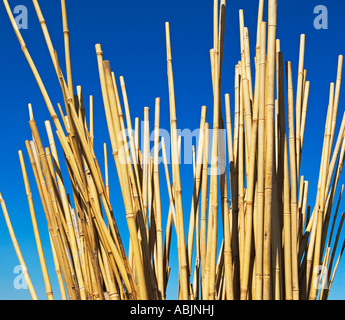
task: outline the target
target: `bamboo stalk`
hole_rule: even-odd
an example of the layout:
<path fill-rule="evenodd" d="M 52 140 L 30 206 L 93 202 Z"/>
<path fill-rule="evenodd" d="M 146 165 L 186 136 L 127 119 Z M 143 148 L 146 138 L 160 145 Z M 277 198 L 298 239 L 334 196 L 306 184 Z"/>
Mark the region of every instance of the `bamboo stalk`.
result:
<path fill-rule="evenodd" d="M 251 142 L 249 170 L 249 178 L 247 182 L 246 207 L 246 224 L 244 258 L 244 267 L 242 272 L 241 295 L 241 299 L 243 300 L 247 299 L 248 289 L 249 274 L 251 247 L 252 243 L 253 223 L 253 208 L 255 188 L 255 167 L 256 161 L 257 139 L 257 135 L 259 108 L 259 103 L 254 103 L 254 106 L 252 122 L 252 135 L 250 140 Z M 264 40 L 260 45 L 261 50 L 260 54 L 260 63 L 264 65 L 265 55 L 265 44 L 264 42 L 266 39 L 266 24 L 262 22 L 261 29 L 261 34 L 260 38 Z"/>
<path fill-rule="evenodd" d="M 73 83 L 72 70 L 71 63 L 70 44 L 68 22 L 66 5 L 66 1 L 65 0 L 61 0 L 62 15 L 63 21 L 63 28 L 64 40 L 65 50 L 66 70 L 68 87 L 70 95 L 70 97 L 74 98 L 73 89 Z"/>
<path fill-rule="evenodd" d="M 188 264 L 190 267 L 190 272 L 191 270 L 192 256 L 193 246 L 196 215 L 199 205 L 199 201 L 201 186 L 202 161 L 203 151 L 204 135 L 203 137 L 204 131 L 204 127 L 206 119 L 206 110 L 208 109 L 204 105 L 201 112 L 200 127 L 200 132 L 198 146 L 198 151 L 195 170 L 195 181 L 193 189 L 193 194 L 191 207 L 189 229 L 187 243 Z"/>
<path fill-rule="evenodd" d="M 287 75 L 288 89 L 289 111 L 289 144 L 290 166 L 291 190 L 290 202 L 291 210 L 291 252 L 292 274 L 292 285 L 293 299 L 296 300 L 299 298 L 298 277 L 297 250 L 297 235 L 298 237 L 297 220 L 298 215 L 297 208 L 297 191 L 297 178 L 296 155 L 296 145 L 294 124 L 293 93 L 292 77 L 291 66 L 291 62 L 287 62 Z"/>
<path fill-rule="evenodd" d="M 160 98 L 156 98 L 155 115 L 155 127 L 154 150 L 154 182 L 155 204 L 155 210 L 157 219 L 156 223 L 157 241 L 157 259 L 158 263 L 157 278 L 159 294 L 161 299 L 165 299 L 164 289 L 163 264 L 163 250 L 162 227 L 162 223 L 161 200 L 159 178 L 159 165 L 158 161 L 159 145 L 159 137 L 160 115 Z"/>
<path fill-rule="evenodd" d="M 342 256 L 343 252 L 345 248 L 345 242 L 344 240 L 342 248 L 340 252 L 335 266 L 332 274 L 331 279 L 329 283 L 328 288 L 325 289 L 327 290 L 326 293 L 324 295 L 325 299 L 327 299 L 331 288 L 336 274 L 336 272 L 338 268 L 340 260 Z"/>
<path fill-rule="evenodd" d="M 50 114 L 58 131 L 63 132 L 63 130 L 50 99 L 45 87 L 34 63 L 24 41 L 18 28 L 7 0 L 3 0 L 8 15 L 12 25 L 21 47 L 26 58 L 33 73 L 41 92 Z"/>
<path fill-rule="evenodd" d="M 257 184 L 257 201 L 258 205 L 256 229 L 256 237 L 255 241 L 256 247 L 256 258 L 255 263 L 256 269 L 256 281 L 255 283 L 256 291 L 255 295 L 257 300 L 262 300 L 263 259 L 263 236 L 264 214 L 264 154 L 265 132 L 265 118 L 264 114 L 265 96 L 265 85 L 266 63 L 266 22 L 262 22 L 260 26 L 261 30 L 260 35 L 259 67 L 259 77 L 260 81 L 259 96 L 259 108 L 258 131 L 259 129 L 258 137 L 258 141 Z"/>
<path fill-rule="evenodd" d="M 334 92 L 334 84 L 331 82 L 330 91 L 329 116 L 327 120 L 325 131 L 325 140 L 324 144 L 325 152 L 325 157 L 322 166 L 323 171 L 322 172 L 320 191 L 320 197 L 318 203 L 316 222 L 316 236 L 314 252 L 313 264 L 313 268 L 310 292 L 309 297 L 310 300 L 315 300 L 317 293 L 317 286 L 315 286 L 315 281 L 317 277 L 317 270 L 320 262 L 321 246 L 322 229 L 325 204 L 325 188 L 327 172 L 327 169 L 329 165 L 329 151 L 330 145 L 331 127 L 331 123 L 333 108 L 333 101 L 332 97 Z"/>
<path fill-rule="evenodd" d="M 301 141 L 301 123 L 302 103 L 303 101 L 302 97 L 303 93 L 304 73 L 305 48 L 305 34 L 300 35 L 300 51 L 299 55 L 298 76 L 297 88 L 296 99 L 296 126 L 295 131 L 296 143 L 295 141 L 296 147 L 296 168 L 297 180 L 299 180 L 300 166 Z"/>
<path fill-rule="evenodd" d="M 180 249 L 179 254 L 179 263 L 180 277 L 179 275 L 181 290 L 181 299 L 188 299 L 189 285 L 187 257 L 185 247 L 184 225 L 183 220 L 182 195 L 181 194 L 181 181 L 179 163 L 178 159 L 177 144 L 176 119 L 176 112 L 174 88 L 172 64 L 170 33 L 169 23 L 167 21 L 165 25 L 166 29 L 167 64 L 168 72 L 170 113 L 171 127 L 171 145 L 172 157 L 173 179 L 175 187 L 175 197 L 176 211 L 178 223 L 178 240 Z"/>
<path fill-rule="evenodd" d="M 271 235 L 271 223 L 272 201 L 272 188 L 273 182 L 272 180 L 274 155 L 273 151 L 274 137 L 274 106 L 275 108 L 274 95 L 275 59 L 276 49 L 276 31 L 277 27 L 276 23 L 277 17 L 277 1 L 273 0 L 269 0 L 268 27 L 267 53 L 266 96 L 265 106 L 266 114 L 266 118 L 265 122 L 266 128 L 266 145 L 265 176 L 265 198 L 264 231 L 265 236 L 264 241 L 263 270 L 263 299 L 266 300 L 271 299 L 271 291 L 270 287 L 271 283 Z"/>
<path fill-rule="evenodd" d="M 209 156 L 209 124 L 206 122 L 204 126 L 204 138 L 203 155 L 202 186 L 201 200 L 200 217 L 200 254 L 201 276 L 201 293 L 203 298 L 205 298 L 206 294 L 205 276 L 206 270 L 206 264 L 207 242 L 207 196 L 208 188 L 209 160 L 208 162 Z"/>
<path fill-rule="evenodd" d="M 330 275 L 330 273 L 332 270 L 333 263 L 335 255 L 337 248 L 338 243 L 343 225 L 345 217 L 345 213 L 343 213 L 340 220 L 336 236 L 333 246 L 331 255 L 330 256 L 330 260 L 327 275 Z M 331 280 L 328 277 L 327 281 Z"/>
<path fill-rule="evenodd" d="M 54 300 L 52 288 L 47 268 L 46 260 L 45 259 L 38 227 L 36 217 L 33 201 L 28 178 L 25 166 L 23 155 L 21 150 L 18 152 L 22 171 L 25 188 L 28 200 L 29 208 L 35 236 L 36 241 L 37 249 L 39 256 L 42 272 L 46 289 L 46 293 L 48 300 Z"/>
<path fill-rule="evenodd" d="M 28 287 L 31 296 L 33 300 L 38 300 L 37 296 L 29 275 L 26 265 L 16 238 L 12 225 L 7 209 L 6 205 L 1 193 L 0 194 L 0 204 L 2 208 L 4 216 L 10 235 L 13 245 L 19 261 L 22 269 L 22 273 Z"/>
<path fill-rule="evenodd" d="M 89 124 L 90 132 L 91 144 L 94 145 L 94 99 L 92 95 L 90 95 L 89 100 L 90 109 L 89 112 Z"/>
<path fill-rule="evenodd" d="M 105 176 L 105 181 L 106 191 L 109 198 L 110 195 L 109 185 L 109 181 L 108 164 L 107 147 L 106 143 L 105 142 L 103 145 L 104 149 L 104 160 Z"/>

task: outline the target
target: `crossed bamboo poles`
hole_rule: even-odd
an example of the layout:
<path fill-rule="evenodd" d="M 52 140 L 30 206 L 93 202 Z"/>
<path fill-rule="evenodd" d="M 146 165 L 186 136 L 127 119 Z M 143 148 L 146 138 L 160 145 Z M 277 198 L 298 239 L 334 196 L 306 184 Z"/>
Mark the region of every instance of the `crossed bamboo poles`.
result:
<path fill-rule="evenodd" d="M 179 280 L 178 299 L 266 299 L 327 299 L 344 249 L 343 245 L 334 267 L 334 260 L 344 220 L 344 213 L 337 228 L 336 239 L 331 247 L 343 190 L 342 186 L 330 229 L 332 210 L 345 153 L 344 132 L 345 126 L 344 115 L 337 138 L 335 134 L 342 75 L 343 57 L 339 56 L 336 82 L 331 84 L 315 205 L 313 209 L 307 204 L 309 183 L 300 172 L 310 87 L 305 66 L 305 35 L 301 34 L 296 98 L 294 94 L 291 61 L 284 62 L 280 40 L 276 38 L 277 26 L 277 0 L 268 0 L 268 22 L 263 21 L 264 0 L 259 0 L 254 67 L 252 63 L 248 29 L 245 25 L 244 12 L 239 10 L 240 42 L 240 60 L 235 67 L 234 110 L 234 127 L 232 121 L 229 93 L 225 95 L 225 120 L 222 113 L 222 69 L 225 34 L 226 0 L 214 1 L 213 47 L 210 51 L 211 71 L 213 87 L 213 134 L 211 139 L 206 106 L 201 107 L 199 137 L 197 151 L 193 148 L 194 183 L 188 230 L 185 226 L 185 210 L 182 205 L 181 177 L 179 159 L 181 139 L 177 134 L 177 124 L 170 29 L 169 22 L 165 25 L 171 137 L 171 181 L 165 141 L 159 136 L 161 99 L 155 98 L 154 155 L 150 155 L 149 107 L 144 107 L 144 146 L 139 147 L 139 118 L 135 118 L 135 131 L 132 126 L 131 112 L 124 79 L 120 76 L 120 90 L 109 61 L 104 60 L 101 44 L 95 46 L 103 101 L 112 153 L 118 174 L 130 238 L 128 252 L 124 248 L 109 194 L 108 149 L 104 143 L 104 179 L 94 151 L 93 112 L 93 96 L 89 98 L 89 122 L 87 122 L 85 103 L 81 86 L 74 90 L 66 2 L 61 0 L 67 82 L 64 76 L 45 21 L 37 0 L 33 2 L 64 98 L 64 108 L 58 103 L 58 116 L 14 19 L 8 1 L 4 0 L 5 7 L 24 54 L 31 68 L 55 126 L 55 133 L 62 148 L 72 189 L 72 196 L 67 192 L 53 131 L 49 121 L 44 122 L 50 146 L 44 149 L 31 104 L 29 109 L 32 140 L 25 143 L 47 222 L 57 278 L 62 299 L 165 299 L 171 268 L 169 264 L 172 232 L 176 230 Z M 34 206 L 23 153 L 18 151 L 48 300 L 54 298 L 37 225 Z M 0 201 L 17 255 L 33 300 L 37 298 L 12 228 L 4 200 L 0 195 Z M 161 193 L 165 190 L 159 179 L 159 154 L 161 144 L 169 202 L 169 209 L 165 233 L 163 227 Z M 227 133 L 225 142 L 220 134 L 224 128 Z M 220 225 L 223 237 L 219 243 Z M 228 156 L 223 152 L 227 143 Z M 288 119 L 285 119 L 286 99 Z M 120 91 L 123 98 L 123 107 L 120 101 Z M 192 266 L 194 251 L 196 259 Z"/>

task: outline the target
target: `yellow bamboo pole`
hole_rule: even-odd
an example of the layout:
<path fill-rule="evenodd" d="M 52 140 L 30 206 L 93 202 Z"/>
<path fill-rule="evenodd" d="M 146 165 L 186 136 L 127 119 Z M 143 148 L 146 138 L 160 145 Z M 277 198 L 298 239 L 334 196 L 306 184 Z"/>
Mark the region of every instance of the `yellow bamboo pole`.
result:
<path fill-rule="evenodd" d="M 27 48 L 24 40 L 22 37 L 13 15 L 10 7 L 7 0 L 3 0 L 6 10 L 12 25 L 21 47 L 31 69 L 39 87 L 50 114 L 58 131 L 63 133 L 63 129 L 57 116 L 51 101 L 42 80 L 36 67 Z"/>
<path fill-rule="evenodd" d="M 67 11 L 66 4 L 66 0 L 61 0 L 61 5 L 63 24 L 64 43 L 65 49 L 65 55 L 66 67 L 67 81 L 69 93 L 71 98 L 73 99 L 74 97 L 73 81 L 72 72 L 71 60 L 70 47 L 70 41 L 68 24 Z"/>
<path fill-rule="evenodd" d="M 92 95 L 90 95 L 89 100 L 89 107 L 90 105 L 89 114 L 89 121 L 90 135 L 92 147 L 94 144 L 94 99 Z"/>
<path fill-rule="evenodd" d="M 257 205 L 258 203 L 256 234 L 255 244 L 256 250 L 255 268 L 256 276 L 255 287 L 256 289 L 255 296 L 257 300 L 262 300 L 263 289 L 263 253 L 264 209 L 264 194 L 265 176 L 264 174 L 265 170 L 264 165 L 265 131 L 265 117 L 264 113 L 265 99 L 265 89 L 266 67 L 266 35 L 267 23 L 263 21 L 260 26 L 260 49 L 258 66 L 259 70 L 259 77 L 256 81 L 260 81 L 259 92 L 259 98 L 258 133 L 258 140 L 257 185 Z"/>
<path fill-rule="evenodd" d="M 46 289 L 46 293 L 48 300 L 54 300 L 53 293 L 46 262 L 42 246 L 41 238 L 39 233 L 34 206 L 30 187 L 22 151 L 21 150 L 18 152 L 22 171 L 24 183 L 29 205 L 30 213 L 34 231 L 37 248 L 38 253 L 42 271 L 42 273 Z"/>
<path fill-rule="evenodd" d="M 293 92 L 292 75 L 291 66 L 291 62 L 287 62 L 286 66 L 287 72 L 288 100 L 289 119 L 288 123 L 289 131 L 289 145 L 290 167 L 290 171 L 291 189 L 290 193 L 291 227 L 291 253 L 292 275 L 292 285 L 293 299 L 298 301 L 299 297 L 298 278 L 297 247 L 297 239 L 298 235 L 297 224 L 297 218 L 298 214 L 297 209 L 297 194 L 298 190 L 297 187 L 298 185 L 296 161 L 296 145 L 294 123 Z"/>
<path fill-rule="evenodd" d="M 193 194 L 191 206 L 189 228 L 187 242 L 188 265 L 190 266 L 190 270 L 191 272 L 192 254 L 193 250 L 194 234 L 197 209 L 199 206 L 199 201 L 201 186 L 202 161 L 203 152 L 204 134 L 204 126 L 206 119 L 206 110 L 208 109 L 204 105 L 201 112 L 200 127 L 200 131 L 197 156 L 195 170 L 195 181 L 193 189 Z"/>
<path fill-rule="evenodd" d="M 105 181 L 106 191 L 109 198 L 110 196 L 109 179 L 108 161 L 107 151 L 107 147 L 106 143 L 103 144 L 104 152 L 104 161 L 105 177 Z"/>
<path fill-rule="evenodd" d="M 4 216 L 10 235 L 13 245 L 19 261 L 22 269 L 22 273 L 28 287 L 31 296 L 33 300 L 38 300 L 37 296 L 29 275 L 26 265 L 19 246 L 15 235 L 9 215 L 7 209 L 6 205 L 1 193 L 0 194 L 0 204 L 2 208 Z"/>
<path fill-rule="evenodd" d="M 320 195 L 318 200 L 316 221 L 315 232 L 315 243 L 313 261 L 312 278 L 311 278 L 309 298 L 311 300 L 315 300 L 317 293 L 317 286 L 315 285 L 318 274 L 318 267 L 320 263 L 321 247 L 322 230 L 325 205 L 325 187 L 328 167 L 329 165 L 329 154 L 331 131 L 331 123 L 333 116 L 333 105 L 334 83 L 331 83 L 330 90 L 330 101 L 328 109 L 329 109 L 325 131 L 324 146 L 325 155 L 324 159 L 322 163 L 322 172 L 320 188 Z"/>
<path fill-rule="evenodd" d="M 301 119 L 303 96 L 304 71 L 305 49 L 305 34 L 301 34 L 300 39 L 300 49 L 299 56 L 298 75 L 297 87 L 296 98 L 296 126 L 295 130 L 296 146 L 296 166 L 297 182 L 299 179 L 300 168 L 301 138 Z"/>
<path fill-rule="evenodd" d="M 265 177 L 265 187 L 264 232 L 265 236 L 264 241 L 263 270 L 263 299 L 267 300 L 271 299 L 271 224 L 272 204 L 273 168 L 274 155 L 273 151 L 274 143 L 274 111 L 275 103 L 274 99 L 275 83 L 274 79 L 275 77 L 276 33 L 277 27 L 277 0 L 269 0 L 268 5 L 268 29 L 267 52 L 267 63 L 266 86 L 266 95 L 265 102 L 266 118 L 265 122 L 266 128 Z"/>
<path fill-rule="evenodd" d="M 204 298 L 206 295 L 205 275 L 206 269 L 206 263 L 207 241 L 207 194 L 208 190 L 209 160 L 208 162 L 209 156 L 209 125 L 206 121 L 204 128 L 204 137 L 203 160 L 202 183 L 201 203 L 200 214 L 200 253 L 201 275 L 201 296 Z"/>
<path fill-rule="evenodd" d="M 328 285 L 328 288 L 326 288 L 327 291 L 325 292 L 324 297 L 325 300 L 328 299 L 328 296 L 334 280 L 339 264 L 340 261 L 345 248 L 345 242 L 344 240 L 342 248 L 338 256 L 338 258 L 332 274 L 330 281 Z"/>
<path fill-rule="evenodd" d="M 179 224 L 178 231 L 178 239 L 180 251 L 179 252 L 179 271 L 180 269 L 179 283 L 181 287 L 181 299 L 187 300 L 189 296 L 189 273 L 187 261 L 187 256 L 185 246 L 184 224 L 183 219 L 183 213 L 182 200 L 180 171 L 177 146 L 176 110 L 172 64 L 170 33 L 169 23 L 167 21 L 165 25 L 166 29 L 167 64 L 168 73 L 170 110 L 171 130 L 171 147 L 172 155 L 173 181 L 175 188 L 175 199 L 177 219 Z"/>
<path fill-rule="evenodd" d="M 159 177 L 159 153 L 160 121 L 160 98 L 156 98 L 155 111 L 155 120 L 154 143 L 154 189 L 155 205 L 156 221 L 156 225 L 157 253 L 157 263 L 158 265 L 157 270 L 157 274 L 158 290 L 160 299 L 165 299 L 164 286 L 164 277 L 163 254 L 162 221 L 161 199 Z"/>
<path fill-rule="evenodd" d="M 253 210 L 255 189 L 255 174 L 257 145 L 258 127 L 259 105 L 258 101 L 254 105 L 252 123 L 251 140 L 250 147 L 250 158 L 248 173 L 247 189 L 246 198 L 246 229 L 245 236 L 244 259 L 244 265 L 242 273 L 241 292 L 241 300 L 246 300 L 248 293 L 248 287 L 250 267 L 250 258 L 252 247 L 253 221 Z M 264 63 L 265 57 L 264 43 L 260 44 L 260 49 L 262 46 L 262 51 L 260 55 L 260 63 Z M 261 39 L 266 39 L 266 25 L 263 22 L 261 32 Z"/>

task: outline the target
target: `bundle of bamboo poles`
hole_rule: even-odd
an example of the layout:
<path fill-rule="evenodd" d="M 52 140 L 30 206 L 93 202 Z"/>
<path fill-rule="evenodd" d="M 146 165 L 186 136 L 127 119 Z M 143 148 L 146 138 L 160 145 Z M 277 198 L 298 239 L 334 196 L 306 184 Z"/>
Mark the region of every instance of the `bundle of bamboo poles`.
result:
<path fill-rule="evenodd" d="M 38 1 L 33 2 L 61 88 L 64 100 L 57 113 L 16 23 L 7 0 L 3 0 L 13 28 L 43 96 L 54 125 L 54 130 L 49 120 L 44 123 L 50 146 L 44 147 L 35 120 L 31 103 L 29 109 L 32 140 L 25 144 L 47 222 L 57 278 L 62 299 L 167 299 L 166 292 L 171 272 L 178 272 L 178 298 L 185 300 L 243 299 L 268 300 L 327 299 L 344 249 L 345 242 L 333 268 L 345 214 L 337 221 L 343 190 L 343 185 L 334 211 L 334 203 L 345 154 L 345 113 L 337 136 L 336 129 L 342 75 L 343 57 L 339 56 L 336 83 L 331 83 L 315 204 L 308 205 L 309 183 L 300 172 L 310 87 L 305 66 L 305 35 L 301 34 L 296 94 L 293 87 L 291 61 L 284 61 L 277 36 L 277 0 L 268 0 L 268 22 L 263 21 L 264 0 L 259 1 L 255 54 L 252 64 L 248 29 L 245 25 L 244 12 L 239 10 L 240 42 L 240 59 L 235 67 L 234 112 L 230 112 L 230 94 L 225 95 L 225 119 L 222 112 L 222 69 L 225 34 L 226 0 L 214 0 L 213 47 L 210 51 L 211 71 L 213 87 L 213 124 L 207 123 L 207 106 L 201 107 L 199 144 L 193 150 L 194 185 L 189 218 L 182 204 L 182 179 L 179 160 L 181 139 L 178 135 L 170 31 L 169 22 L 165 26 L 170 115 L 171 178 L 164 139 L 160 135 L 161 98 L 155 98 L 154 151 L 151 156 L 149 108 L 144 108 L 144 145 L 139 147 L 139 117 L 135 118 L 134 130 L 124 78 L 120 77 L 120 91 L 109 61 L 104 60 L 101 44 L 95 46 L 104 108 L 111 146 L 122 197 L 111 200 L 109 189 L 108 150 L 104 143 L 104 167 L 100 166 L 94 150 L 93 113 L 93 95 L 89 99 L 89 122 L 87 117 L 82 88 L 73 84 L 66 2 L 61 0 L 67 82 L 62 70 Z M 54 298 L 35 215 L 35 209 L 23 153 L 18 152 L 48 300 Z M 0 201 L 12 240 L 33 300 L 37 298 L 15 236 L 4 200 L 0 194 Z M 121 201 L 124 205 L 130 240 L 129 249 L 125 250 L 121 235 L 127 231 L 119 230 L 116 219 L 125 219 L 114 213 L 114 206 Z M 178 271 L 170 267 L 171 237 L 175 230 L 177 239 Z M 161 148 L 167 188 L 163 187 L 159 177 L 159 154 Z M 160 200 L 167 189 L 169 201 L 168 206 Z M 67 165 L 68 175 L 64 177 L 61 161 Z M 57 152 L 56 137 L 63 151 L 62 155 Z M 165 229 L 163 212 L 168 209 Z M 222 139 L 222 130 L 226 130 L 226 140 Z M 67 179 L 73 192 L 68 192 Z M 336 239 L 332 241 L 336 229 Z M 227 144 L 228 154 L 224 152 Z"/>

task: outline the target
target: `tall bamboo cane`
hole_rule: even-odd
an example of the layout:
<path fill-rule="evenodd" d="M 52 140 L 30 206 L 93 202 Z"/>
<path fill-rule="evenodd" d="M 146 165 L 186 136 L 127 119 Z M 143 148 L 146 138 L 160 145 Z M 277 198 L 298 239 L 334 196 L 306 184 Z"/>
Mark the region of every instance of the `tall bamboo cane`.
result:
<path fill-rule="evenodd" d="M 0 204 L 2 208 L 4 216 L 10 235 L 16 253 L 22 269 L 22 273 L 28 287 L 31 296 L 33 300 L 38 300 L 37 296 L 29 275 L 26 265 L 19 246 L 15 235 L 9 215 L 7 209 L 5 202 L 0 192 Z"/>
<path fill-rule="evenodd" d="M 265 110 L 266 110 L 266 119 L 265 123 L 266 127 L 266 141 L 265 184 L 265 203 L 264 230 L 265 237 L 264 237 L 263 280 L 263 299 L 267 300 L 271 298 L 271 292 L 270 288 L 271 282 L 271 222 L 272 202 L 273 168 L 274 155 L 273 151 L 274 139 L 274 109 L 275 105 L 274 98 L 274 92 L 275 64 L 277 19 L 277 0 L 269 0 L 268 4 L 269 8 L 268 19 L 267 62 Z"/>
<path fill-rule="evenodd" d="M 167 64 L 168 73 L 170 110 L 171 130 L 171 144 L 172 158 L 173 178 L 173 182 L 175 186 L 175 197 L 176 211 L 178 223 L 178 241 L 180 245 L 179 258 L 179 262 L 181 294 L 181 299 L 188 299 L 189 293 L 189 279 L 188 275 L 189 273 L 187 261 L 187 257 L 185 247 L 185 239 L 184 230 L 183 213 L 181 187 L 181 180 L 178 156 L 177 145 L 176 110 L 175 101 L 174 86 L 172 64 L 170 33 L 169 23 L 167 21 L 165 25 L 166 29 Z"/>
<path fill-rule="evenodd" d="M 25 166 L 23 155 L 21 150 L 18 152 L 22 171 L 25 188 L 28 200 L 31 217 L 36 241 L 37 248 L 39 256 L 43 276 L 46 289 L 46 295 L 49 300 L 54 300 L 53 295 L 51 284 L 43 251 L 42 244 L 37 223 L 35 211 L 31 192 L 28 178 Z"/>

